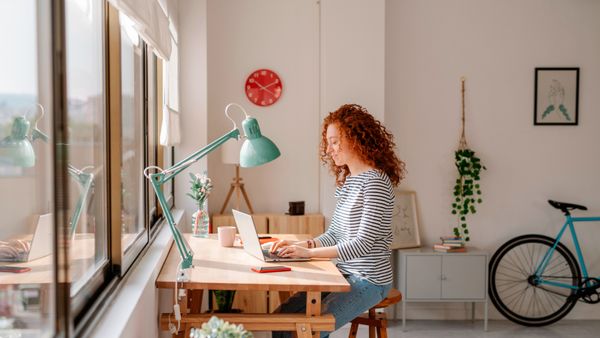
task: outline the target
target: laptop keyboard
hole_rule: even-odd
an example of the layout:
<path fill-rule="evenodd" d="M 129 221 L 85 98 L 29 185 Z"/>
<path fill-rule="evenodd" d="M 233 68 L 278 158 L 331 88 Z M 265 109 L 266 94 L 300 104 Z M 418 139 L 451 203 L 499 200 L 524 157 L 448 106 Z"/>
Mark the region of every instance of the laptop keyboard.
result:
<path fill-rule="evenodd" d="M 266 259 L 280 259 L 283 258 L 276 255 L 277 254 L 272 253 L 268 250 L 263 250 L 263 254 Z"/>

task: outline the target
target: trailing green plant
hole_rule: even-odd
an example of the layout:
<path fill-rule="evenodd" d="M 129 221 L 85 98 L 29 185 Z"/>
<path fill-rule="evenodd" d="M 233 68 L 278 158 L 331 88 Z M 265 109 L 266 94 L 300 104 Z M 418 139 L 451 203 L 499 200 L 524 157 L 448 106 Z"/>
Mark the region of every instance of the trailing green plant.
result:
<path fill-rule="evenodd" d="M 476 156 L 474 151 L 468 148 L 462 148 L 455 151 L 455 166 L 457 170 L 458 176 L 456 180 L 453 193 L 454 197 L 451 210 L 452 214 L 457 216 L 458 222 L 458 226 L 454 227 L 454 235 L 462 238 L 466 241 L 470 241 L 469 231 L 467 223 L 467 216 L 470 214 L 475 214 L 477 211 L 476 205 L 482 203 L 481 193 L 481 187 L 479 183 L 481 171 L 486 169 L 479 158 Z"/>

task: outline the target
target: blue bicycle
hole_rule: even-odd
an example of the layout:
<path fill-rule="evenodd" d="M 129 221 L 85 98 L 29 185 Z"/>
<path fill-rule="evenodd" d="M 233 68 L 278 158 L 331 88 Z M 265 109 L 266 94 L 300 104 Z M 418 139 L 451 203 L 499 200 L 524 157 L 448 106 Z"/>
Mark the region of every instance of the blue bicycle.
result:
<path fill-rule="evenodd" d="M 566 220 L 556 238 L 539 235 L 525 235 L 514 238 L 502 245 L 491 258 L 489 269 L 489 295 L 497 310 L 510 320 L 516 323 L 527 326 L 542 326 L 552 324 L 567 315 L 578 301 L 594 304 L 600 302 L 600 277 L 589 277 L 574 227 L 574 223 L 600 221 L 600 217 L 571 217 L 570 210 L 588 210 L 585 206 L 548 200 L 549 204 L 565 213 Z M 577 260 L 569 249 L 560 241 L 568 227 L 571 234 L 577 255 Z"/>

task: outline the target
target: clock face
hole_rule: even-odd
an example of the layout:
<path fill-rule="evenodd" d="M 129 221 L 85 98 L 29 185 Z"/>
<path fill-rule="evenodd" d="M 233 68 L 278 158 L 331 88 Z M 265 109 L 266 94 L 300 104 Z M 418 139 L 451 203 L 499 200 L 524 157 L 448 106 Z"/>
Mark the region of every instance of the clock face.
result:
<path fill-rule="evenodd" d="M 266 69 L 260 69 L 250 74 L 247 79 L 245 85 L 245 92 L 248 99 L 253 103 L 259 106 L 268 106 L 274 104 L 281 96 L 283 87 L 279 76 L 273 71 Z"/>

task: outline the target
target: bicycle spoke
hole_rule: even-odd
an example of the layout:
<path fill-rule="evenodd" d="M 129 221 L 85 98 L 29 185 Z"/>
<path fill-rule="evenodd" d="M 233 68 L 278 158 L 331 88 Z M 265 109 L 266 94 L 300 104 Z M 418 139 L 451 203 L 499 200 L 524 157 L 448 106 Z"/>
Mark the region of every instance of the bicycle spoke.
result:
<path fill-rule="evenodd" d="M 503 269 L 509 270 L 514 272 L 518 274 L 523 276 L 524 277 L 528 277 L 528 275 L 523 273 L 522 271 L 519 271 L 511 267 L 507 266 L 502 266 Z M 506 275 L 508 276 L 508 274 L 503 274 Z"/>
<path fill-rule="evenodd" d="M 507 259 L 508 258 L 512 261 L 514 267 L 515 266 L 524 276 L 528 276 L 528 273 L 523 269 L 522 268 L 521 264 L 519 261 L 518 263 L 513 260 L 513 257 L 509 257 L 507 255 Z M 518 260 L 518 257 L 515 258 Z"/>
<path fill-rule="evenodd" d="M 518 290 L 505 298 L 508 299 L 509 299 L 515 296 L 514 301 L 518 302 L 521 298 L 519 297 L 529 286 L 530 285 L 526 285 L 522 290 Z M 512 305 L 512 302 L 511 303 Z"/>

